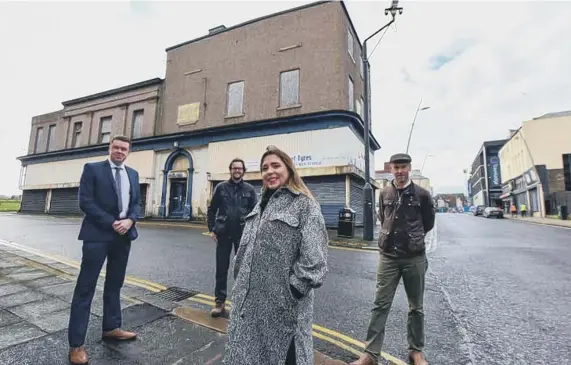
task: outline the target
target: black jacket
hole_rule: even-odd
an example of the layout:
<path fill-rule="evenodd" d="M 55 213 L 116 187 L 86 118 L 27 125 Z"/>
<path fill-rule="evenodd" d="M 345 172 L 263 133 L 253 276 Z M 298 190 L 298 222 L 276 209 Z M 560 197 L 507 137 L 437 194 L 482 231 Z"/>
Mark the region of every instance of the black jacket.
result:
<path fill-rule="evenodd" d="M 435 216 L 432 197 L 429 192 L 411 182 L 407 187 L 399 192 L 392 183 L 381 192 L 379 200 L 379 216 L 381 223 L 381 229 L 379 237 L 379 246 L 384 255 L 398 257 L 408 257 L 420 254 L 425 251 L 425 235 L 434 228 Z"/>
<path fill-rule="evenodd" d="M 207 212 L 208 226 L 208 230 L 219 236 L 240 236 L 244 225 L 244 219 L 253 209 L 257 202 L 257 195 L 253 186 L 246 182 L 242 181 L 235 183 L 232 179 L 221 183 L 216 187 L 209 207 Z"/>

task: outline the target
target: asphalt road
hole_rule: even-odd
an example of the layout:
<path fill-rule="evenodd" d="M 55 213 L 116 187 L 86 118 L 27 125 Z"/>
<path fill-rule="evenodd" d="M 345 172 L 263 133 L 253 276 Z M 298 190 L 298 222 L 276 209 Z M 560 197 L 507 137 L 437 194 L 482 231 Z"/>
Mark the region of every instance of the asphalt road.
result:
<path fill-rule="evenodd" d="M 425 301 L 426 329 L 426 352 L 431 364 L 446 365 L 478 364 L 533 365 L 557 363 L 571 363 L 571 305 L 567 303 L 571 293 L 571 230 L 507 220 L 489 220 L 462 214 L 439 214 L 437 220 L 437 237 L 430 249 Z M 166 285 L 183 287 L 212 295 L 214 284 L 214 243 L 198 229 L 144 226 L 140 228 L 140 237 L 133 245 L 127 274 Z M 378 252 L 350 251 L 331 248 L 329 255 L 330 271 L 326 283 L 316 294 L 315 324 L 363 341 L 374 291 Z M 78 220 L 32 216 L 0 215 L 0 238 L 80 261 L 82 244 L 76 240 L 79 224 Z M 396 297 L 387 326 L 384 352 L 402 359 L 407 355 L 406 332 L 407 301 L 401 284 Z M 352 359 L 351 355 L 331 344 L 316 339 L 316 346 L 319 350 L 347 361 Z"/>

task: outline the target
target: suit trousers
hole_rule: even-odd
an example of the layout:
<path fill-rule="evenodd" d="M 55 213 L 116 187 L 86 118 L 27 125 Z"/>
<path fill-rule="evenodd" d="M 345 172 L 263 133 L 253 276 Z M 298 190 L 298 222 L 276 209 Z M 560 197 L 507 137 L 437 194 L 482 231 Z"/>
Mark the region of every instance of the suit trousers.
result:
<path fill-rule="evenodd" d="M 105 332 L 120 328 L 122 324 L 122 318 L 120 296 L 120 291 L 124 282 L 131 244 L 130 240 L 125 236 L 117 235 L 113 241 L 102 242 L 92 241 L 84 241 L 82 249 L 82 259 L 80 271 L 76 284 L 72 301 L 68 332 L 68 339 L 70 347 L 78 347 L 84 344 L 89 321 L 91 306 L 97 283 L 104 261 L 107 259 L 103 298 L 103 315 L 102 330 Z"/>

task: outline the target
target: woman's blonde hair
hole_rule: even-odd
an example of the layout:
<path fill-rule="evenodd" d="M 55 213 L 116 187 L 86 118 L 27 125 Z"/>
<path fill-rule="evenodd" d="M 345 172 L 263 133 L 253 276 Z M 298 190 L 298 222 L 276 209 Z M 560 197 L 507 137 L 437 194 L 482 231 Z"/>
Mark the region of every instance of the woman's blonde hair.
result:
<path fill-rule="evenodd" d="M 289 189 L 295 192 L 302 193 L 313 199 L 315 199 L 311 192 L 305 184 L 297 171 L 293 162 L 289 155 L 283 151 L 274 146 L 268 146 L 265 153 L 262 156 L 260 162 L 260 170 L 262 173 L 263 167 L 263 162 L 266 157 L 270 155 L 275 155 L 283 162 L 287 169 L 289 173 L 289 179 L 286 184 Z"/>

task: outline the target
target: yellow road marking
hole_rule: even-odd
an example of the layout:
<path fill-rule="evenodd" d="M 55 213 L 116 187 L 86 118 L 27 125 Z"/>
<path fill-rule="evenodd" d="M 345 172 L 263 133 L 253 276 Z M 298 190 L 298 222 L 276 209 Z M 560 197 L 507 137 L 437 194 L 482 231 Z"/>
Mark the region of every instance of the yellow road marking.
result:
<path fill-rule="evenodd" d="M 340 341 L 345 341 L 345 342 L 361 349 L 365 348 L 364 343 L 338 332 L 314 324 L 312 333 L 314 337 L 321 339 L 332 344 L 357 356 L 361 356 L 361 352 L 346 344 Z M 0 240 L 0 243 L 32 254 L 65 264 L 76 269 L 80 269 L 80 263 L 76 261 L 70 260 L 43 252 L 32 248 L 11 242 Z M 125 282 L 134 286 L 137 286 L 156 293 L 168 289 L 165 286 L 151 281 L 130 276 L 126 276 Z M 214 306 L 215 302 L 215 297 L 200 293 L 188 299 L 188 300 L 210 306 Z M 406 363 L 396 358 L 389 354 L 382 352 L 380 356 L 396 365 L 406 365 Z M 340 248 L 342 249 L 364 251 L 358 249 Z M 226 302 L 228 306 L 231 306 L 231 301 L 227 300 Z M 104 277 L 104 273 L 103 269 L 100 276 Z"/>

